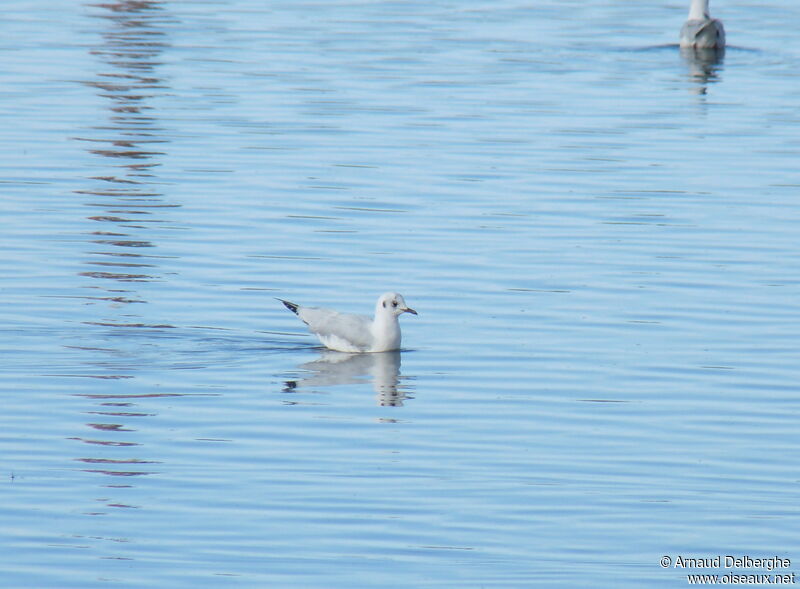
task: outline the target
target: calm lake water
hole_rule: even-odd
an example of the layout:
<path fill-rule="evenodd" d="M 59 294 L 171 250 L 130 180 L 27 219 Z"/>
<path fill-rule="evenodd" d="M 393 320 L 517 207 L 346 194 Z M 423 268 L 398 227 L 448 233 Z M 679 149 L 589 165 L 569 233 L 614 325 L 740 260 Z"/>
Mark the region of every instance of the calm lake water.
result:
<path fill-rule="evenodd" d="M 3 588 L 226 587 L 683 587 L 688 571 L 659 565 L 661 557 L 782 556 L 800 573 L 800 365 L 797 358 L 800 305 L 800 4 L 792 0 L 716 0 L 711 9 L 725 21 L 730 47 L 717 61 L 681 55 L 676 45 L 687 2 L 517 1 L 346 2 L 152 1 L 46 3 L 22 0 L 2 8 L 0 85 L 0 394 L 0 559 Z M 355 357 L 325 352 L 275 297 L 367 314 L 386 290 L 399 290 L 420 316 L 403 316 L 404 351 Z"/>

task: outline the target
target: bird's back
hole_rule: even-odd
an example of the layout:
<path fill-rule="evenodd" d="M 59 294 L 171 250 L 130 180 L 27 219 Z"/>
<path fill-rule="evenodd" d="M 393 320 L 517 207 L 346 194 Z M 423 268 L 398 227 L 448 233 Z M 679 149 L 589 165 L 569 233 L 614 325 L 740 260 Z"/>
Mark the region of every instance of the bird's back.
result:
<path fill-rule="evenodd" d="M 328 309 L 316 307 L 299 307 L 297 313 L 301 320 L 305 322 L 313 333 L 317 335 L 324 345 L 333 349 L 345 352 L 361 352 L 369 350 L 373 343 L 373 337 L 371 329 L 372 319 L 363 315 L 347 314 Z"/>
<path fill-rule="evenodd" d="M 723 25 L 721 21 L 717 19 L 704 19 L 700 20 L 687 20 L 682 27 L 680 37 L 680 46 L 700 49 L 721 48 L 725 47 L 725 33 Z"/>

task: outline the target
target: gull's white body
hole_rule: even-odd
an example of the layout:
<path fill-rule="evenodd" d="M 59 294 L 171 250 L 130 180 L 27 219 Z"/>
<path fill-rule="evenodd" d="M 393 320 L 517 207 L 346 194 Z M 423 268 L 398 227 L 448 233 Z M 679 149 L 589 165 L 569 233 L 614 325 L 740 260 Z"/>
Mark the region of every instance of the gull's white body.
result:
<path fill-rule="evenodd" d="M 401 344 L 401 333 L 398 319 L 400 314 L 407 312 L 417 314 L 414 310 L 408 307 L 400 294 L 390 292 L 383 295 L 377 300 L 374 319 L 363 315 L 347 314 L 324 308 L 302 306 L 280 299 L 283 304 L 298 316 L 318 338 L 323 345 L 332 350 L 351 353 L 376 352 L 385 352 L 399 349 Z"/>
<path fill-rule="evenodd" d="M 680 38 L 680 46 L 685 48 L 706 49 L 722 49 L 725 45 L 725 31 L 721 21 L 710 17 L 708 6 L 710 0 L 691 0 L 688 18 L 681 29 Z"/>

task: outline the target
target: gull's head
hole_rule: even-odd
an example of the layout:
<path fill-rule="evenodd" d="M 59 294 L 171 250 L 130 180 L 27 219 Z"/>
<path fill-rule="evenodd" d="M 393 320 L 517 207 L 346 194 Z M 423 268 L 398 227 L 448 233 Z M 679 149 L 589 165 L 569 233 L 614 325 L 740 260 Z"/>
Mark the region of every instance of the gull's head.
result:
<path fill-rule="evenodd" d="M 415 315 L 418 313 L 413 309 L 408 307 L 402 295 L 393 292 L 389 292 L 382 295 L 378 300 L 376 308 L 376 313 L 382 314 L 387 313 L 394 316 L 398 316 L 403 313 L 407 312 Z"/>

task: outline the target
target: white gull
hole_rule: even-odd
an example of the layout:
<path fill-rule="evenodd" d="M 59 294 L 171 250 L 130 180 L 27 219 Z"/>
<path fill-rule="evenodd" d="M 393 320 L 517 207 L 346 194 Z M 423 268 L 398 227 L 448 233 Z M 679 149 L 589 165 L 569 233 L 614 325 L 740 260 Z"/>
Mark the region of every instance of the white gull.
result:
<path fill-rule="evenodd" d="M 401 333 L 398 319 L 401 314 L 407 312 L 416 315 L 416 311 L 407 306 L 402 295 L 392 292 L 381 295 L 376 304 L 374 319 L 364 315 L 347 314 L 324 308 L 302 306 L 282 299 L 277 299 L 299 317 L 319 339 L 322 344 L 332 350 L 351 353 L 370 352 L 385 352 L 399 349 L 401 344 Z"/>

